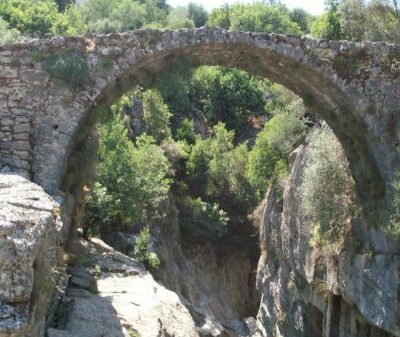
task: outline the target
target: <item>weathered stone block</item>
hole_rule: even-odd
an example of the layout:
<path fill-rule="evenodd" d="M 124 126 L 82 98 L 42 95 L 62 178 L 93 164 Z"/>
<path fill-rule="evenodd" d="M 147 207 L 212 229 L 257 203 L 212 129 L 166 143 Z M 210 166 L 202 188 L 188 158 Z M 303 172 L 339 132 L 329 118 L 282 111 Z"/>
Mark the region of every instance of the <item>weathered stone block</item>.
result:
<path fill-rule="evenodd" d="M 31 127 L 30 124 L 26 123 L 21 123 L 23 124 L 18 124 L 14 125 L 14 133 L 30 132 L 31 131 Z"/>

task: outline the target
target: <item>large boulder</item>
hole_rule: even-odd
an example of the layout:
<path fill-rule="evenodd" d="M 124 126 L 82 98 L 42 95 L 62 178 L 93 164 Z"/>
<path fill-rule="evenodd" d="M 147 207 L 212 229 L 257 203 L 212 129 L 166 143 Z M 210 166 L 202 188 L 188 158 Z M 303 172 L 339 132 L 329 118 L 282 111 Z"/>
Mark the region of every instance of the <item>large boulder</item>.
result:
<path fill-rule="evenodd" d="M 52 274 L 43 274 L 47 271 L 45 265 L 51 266 L 51 260 L 55 259 L 55 247 L 49 244 L 49 237 L 61 230 L 62 224 L 60 217 L 59 205 L 37 185 L 18 175 L 6 174 L 0 174 L 0 314 L 0 336 L 28 336 L 24 329 L 27 329 L 29 317 L 36 317 L 34 311 L 40 299 L 34 295 L 35 291 L 40 292 L 42 296 L 45 292 L 35 281 L 35 274 L 40 271 L 40 278 L 47 278 L 48 282 Z M 39 300 L 34 304 L 33 297 Z"/>

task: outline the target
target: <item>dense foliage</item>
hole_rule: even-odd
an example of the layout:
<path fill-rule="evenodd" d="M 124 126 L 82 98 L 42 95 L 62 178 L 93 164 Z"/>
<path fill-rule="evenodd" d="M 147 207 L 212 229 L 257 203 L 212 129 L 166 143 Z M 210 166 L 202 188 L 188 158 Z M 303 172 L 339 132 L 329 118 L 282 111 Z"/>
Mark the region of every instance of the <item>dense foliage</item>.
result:
<path fill-rule="evenodd" d="M 240 70 L 215 66 L 213 67 L 201 67 L 196 69 L 190 82 L 190 96 L 191 100 L 204 114 L 212 126 L 219 121 L 225 122 L 228 129 L 233 130 L 239 130 L 241 126 L 245 125 L 248 118 L 252 115 L 263 112 L 265 103 L 264 96 L 263 85 L 262 81 Z"/>
<path fill-rule="evenodd" d="M 291 34 L 301 34 L 301 29 L 298 23 L 291 18 L 290 12 L 286 7 L 281 5 L 271 6 L 260 2 L 250 5 L 237 4 L 230 6 L 226 5 L 220 8 L 213 10 L 210 15 L 208 20 L 207 25 L 211 27 L 218 27 L 228 29 L 244 31 L 267 32 L 271 32 Z"/>
<path fill-rule="evenodd" d="M 168 161 L 161 150 L 150 136 L 144 136 L 138 137 L 135 144 L 130 141 L 127 135 L 127 131 L 119 115 L 119 111 L 113 110 L 106 122 L 100 126 L 100 141 L 98 157 L 97 173 L 92 184 L 92 190 L 88 208 L 95 226 L 100 227 L 100 231 L 111 231 L 123 228 L 130 224 L 141 223 L 158 216 L 159 205 L 166 199 L 169 188 L 169 181 L 166 177 L 169 167 Z"/>
<path fill-rule="evenodd" d="M 248 170 L 247 174 L 250 182 L 256 190 L 259 198 L 263 197 L 267 186 L 273 183 L 278 183 L 288 175 L 288 163 L 289 155 L 298 144 L 304 140 L 305 132 L 305 125 L 303 120 L 299 118 L 296 114 L 285 112 L 276 115 L 267 123 L 262 131 L 258 134 L 255 145 L 249 155 Z"/>
<path fill-rule="evenodd" d="M 7 22 L 0 18 L 0 46 L 7 44 L 16 42 L 20 40 L 21 39 L 21 35 L 19 31 L 17 29 L 13 28 L 9 29 L 9 25 Z"/>
<path fill-rule="evenodd" d="M 314 36 L 332 39 L 364 40 L 381 41 L 400 41 L 400 16 L 397 1 L 377 0 L 368 1 L 362 0 L 329 0 L 326 12 L 313 23 L 311 31 Z"/>
<path fill-rule="evenodd" d="M 34 36 L 38 36 L 46 34 L 63 35 L 79 35 L 86 33 L 86 26 L 84 23 L 82 14 L 76 7 L 69 7 L 63 12 L 59 12 L 56 2 L 49 0 L 3 0 L 0 4 L 0 16 L 9 23 L 10 28 L 16 29 L 24 35 Z"/>
<path fill-rule="evenodd" d="M 355 206 L 354 183 L 349 169 L 348 162 L 341 145 L 330 128 L 324 127 L 314 132 L 310 141 L 307 156 L 306 166 L 304 170 L 304 176 L 301 188 L 302 198 L 302 205 L 306 216 L 310 218 L 313 223 L 313 228 L 311 236 L 311 244 L 317 246 L 321 245 L 334 244 L 340 245 L 344 240 L 349 227 L 350 218 L 355 215 L 356 208 Z"/>
<path fill-rule="evenodd" d="M 146 132 L 156 140 L 156 142 L 161 143 L 161 141 L 171 136 L 170 123 L 170 117 L 172 116 L 167 105 L 163 101 L 161 95 L 157 91 L 153 90 L 148 90 L 144 92 L 142 97 L 143 101 L 144 113 L 144 121 L 146 125 Z"/>
<path fill-rule="evenodd" d="M 313 36 L 334 39 L 400 41 L 400 16 L 397 0 L 328 0 L 325 13 L 316 18 L 301 9 L 290 10 L 278 1 L 266 3 L 261 1 L 250 4 L 225 5 L 215 9 L 209 15 L 203 7 L 192 2 L 186 7 L 171 8 L 165 1 L 151 0 L 83 0 L 79 1 L 65 0 L 2 0 L 0 4 L 0 17 L 8 23 L 8 27 L 0 26 L 0 44 L 2 40 L 1 35 L 7 34 L 8 38 L 2 41 L 15 41 L 14 37 L 21 34 L 25 36 L 41 36 L 45 34 L 58 35 L 82 35 L 88 32 L 106 33 L 124 31 L 145 27 L 160 28 L 174 28 L 207 26 L 246 31 L 271 32 L 289 34 L 299 34 L 311 32 Z"/>

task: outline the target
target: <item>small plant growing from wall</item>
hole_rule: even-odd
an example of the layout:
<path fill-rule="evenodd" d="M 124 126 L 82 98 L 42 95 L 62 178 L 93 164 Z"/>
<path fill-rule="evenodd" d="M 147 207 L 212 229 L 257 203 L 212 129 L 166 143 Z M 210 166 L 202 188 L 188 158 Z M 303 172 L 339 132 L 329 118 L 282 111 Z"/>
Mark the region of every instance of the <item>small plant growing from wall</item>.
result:
<path fill-rule="evenodd" d="M 87 63 L 86 57 L 82 53 L 69 50 L 58 53 L 52 54 L 45 58 L 42 63 L 44 70 L 48 72 L 52 78 L 61 79 L 69 88 L 74 89 L 81 87 L 87 83 L 89 79 L 89 69 Z"/>
<path fill-rule="evenodd" d="M 151 237 L 151 233 L 149 227 L 147 226 L 141 230 L 139 234 L 135 239 L 135 243 L 134 254 L 136 259 L 146 265 L 146 267 L 153 269 L 157 269 L 160 265 L 160 261 L 158 257 L 155 253 L 150 252 Z"/>

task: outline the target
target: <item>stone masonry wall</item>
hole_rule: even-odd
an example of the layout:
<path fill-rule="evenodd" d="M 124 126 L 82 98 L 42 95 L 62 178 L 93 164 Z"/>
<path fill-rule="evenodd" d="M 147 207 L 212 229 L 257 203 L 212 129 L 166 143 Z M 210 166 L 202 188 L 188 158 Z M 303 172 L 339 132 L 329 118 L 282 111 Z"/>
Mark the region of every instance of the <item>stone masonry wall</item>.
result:
<path fill-rule="evenodd" d="M 400 92 L 399 73 L 400 47 L 396 45 L 366 42 L 358 43 L 320 40 L 272 34 L 244 33 L 214 29 L 183 29 L 174 31 L 143 30 L 117 34 L 70 38 L 45 39 L 0 47 L 0 170 L 22 172 L 51 193 L 59 189 L 68 164 L 68 159 L 91 112 L 101 104 L 108 104 L 138 83 L 147 83 L 172 61 L 186 59 L 194 65 L 215 64 L 240 68 L 269 78 L 289 88 L 302 97 L 307 105 L 329 123 L 345 148 L 357 186 L 357 192 L 367 212 L 373 212 L 384 196 L 384 192 L 400 162 L 400 135 L 399 102 Z M 77 53 L 83 57 L 88 67 L 88 79 L 81 88 L 69 88 L 62 80 L 50 76 L 42 67 L 49 55 L 61 55 L 66 52 Z"/>

